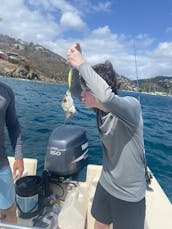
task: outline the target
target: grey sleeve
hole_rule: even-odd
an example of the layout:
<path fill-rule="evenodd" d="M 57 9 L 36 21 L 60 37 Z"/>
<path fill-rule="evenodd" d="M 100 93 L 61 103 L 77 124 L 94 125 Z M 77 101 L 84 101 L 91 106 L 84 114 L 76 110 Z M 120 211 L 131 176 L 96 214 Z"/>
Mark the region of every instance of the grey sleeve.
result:
<path fill-rule="evenodd" d="M 78 69 L 80 73 L 86 82 L 87 85 L 94 95 L 104 106 L 106 108 L 113 114 L 119 118 L 122 121 L 128 125 L 133 128 L 137 128 L 140 118 L 140 112 L 141 112 L 140 108 L 140 104 L 138 100 L 133 97 L 128 96 L 126 97 L 120 97 L 112 92 L 112 90 L 105 80 L 100 77 L 93 69 L 88 63 L 84 63 L 80 65 Z"/>
<path fill-rule="evenodd" d="M 6 124 L 10 140 L 12 147 L 15 153 L 15 157 L 16 159 L 21 158 L 23 158 L 22 150 L 21 137 L 21 132 L 20 125 L 17 118 L 15 106 L 15 100 L 14 95 L 12 91 L 13 90 L 9 90 L 9 94 L 10 100 L 8 107 L 6 111 Z"/>

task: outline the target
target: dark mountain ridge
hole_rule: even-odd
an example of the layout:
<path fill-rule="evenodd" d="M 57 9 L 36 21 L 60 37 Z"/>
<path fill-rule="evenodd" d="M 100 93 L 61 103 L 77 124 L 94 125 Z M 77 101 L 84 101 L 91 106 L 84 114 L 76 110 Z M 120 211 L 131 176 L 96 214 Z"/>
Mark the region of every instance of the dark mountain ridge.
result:
<path fill-rule="evenodd" d="M 172 76 L 157 76 L 153 78 L 144 79 L 140 79 L 138 82 L 139 86 L 139 91 L 144 92 L 151 93 L 155 93 L 172 95 Z M 134 81 L 135 83 L 138 81 Z"/>

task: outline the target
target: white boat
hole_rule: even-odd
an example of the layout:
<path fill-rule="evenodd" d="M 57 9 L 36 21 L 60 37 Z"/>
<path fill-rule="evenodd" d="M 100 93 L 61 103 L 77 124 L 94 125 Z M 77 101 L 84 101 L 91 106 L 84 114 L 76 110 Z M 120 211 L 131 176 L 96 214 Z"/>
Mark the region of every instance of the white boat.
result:
<path fill-rule="evenodd" d="M 68 190 L 64 203 L 58 216 L 58 224 L 60 229 L 94 229 L 94 219 L 91 215 L 90 211 L 93 198 L 96 186 L 102 167 L 99 165 L 95 165 L 89 164 L 87 167 L 86 182 L 79 182 L 77 186 L 70 191 Z M 151 189 L 146 192 L 146 212 L 145 229 L 172 229 L 172 205 L 166 195 L 162 189 L 154 176 L 151 185 L 150 184 Z M 12 225 L 4 223 L 0 223 L 0 228 L 15 228 L 19 229 L 21 228 L 30 229 L 32 228 L 37 229 L 42 227 L 32 227 L 32 219 L 23 219 L 18 216 L 18 225 Z M 25 169 L 23 175 L 24 176 L 32 175 L 36 175 L 37 167 L 37 159 L 24 158 L 24 165 Z M 10 165 L 12 166 L 14 158 L 9 156 Z M 53 192 L 56 192 L 55 188 Z M 112 229 L 112 225 L 109 227 Z"/>

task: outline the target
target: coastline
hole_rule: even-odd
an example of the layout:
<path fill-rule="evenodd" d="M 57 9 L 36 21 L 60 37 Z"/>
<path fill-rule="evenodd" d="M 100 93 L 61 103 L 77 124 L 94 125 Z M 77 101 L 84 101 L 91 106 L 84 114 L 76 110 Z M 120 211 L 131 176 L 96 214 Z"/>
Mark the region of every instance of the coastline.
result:
<path fill-rule="evenodd" d="M 125 90 L 123 89 L 118 91 L 123 91 L 133 93 L 138 93 L 150 95 L 155 96 L 161 96 L 172 97 L 172 95 L 168 95 L 168 94 L 162 92 L 158 92 L 154 93 L 155 92 L 149 92 L 137 91 Z"/>
<path fill-rule="evenodd" d="M 21 78 L 8 77 L 6 76 L 0 75 L 0 78 L 12 79 L 13 81 L 13 79 L 16 80 L 20 80 L 28 82 L 36 82 L 40 83 L 55 84 L 64 84 L 65 85 L 66 84 L 67 86 L 67 82 L 60 81 L 56 82 L 58 81 L 50 81 L 52 80 L 48 81 L 40 80 L 34 80 L 36 79 L 33 80 Z"/>
<path fill-rule="evenodd" d="M 50 84 L 56 84 L 67 85 L 67 82 L 62 81 L 58 81 L 57 83 L 57 81 L 49 80 L 40 80 L 32 79 L 34 80 L 19 78 L 9 77 L 1 75 L 0 74 L 0 78 L 14 79 L 19 80 L 31 82 L 45 83 Z M 126 90 L 123 89 L 119 91 L 124 91 L 134 93 L 139 93 L 151 95 L 155 96 L 159 95 L 157 96 L 164 96 L 172 98 L 172 94 L 169 95 L 163 92 L 152 92 L 136 91 Z"/>

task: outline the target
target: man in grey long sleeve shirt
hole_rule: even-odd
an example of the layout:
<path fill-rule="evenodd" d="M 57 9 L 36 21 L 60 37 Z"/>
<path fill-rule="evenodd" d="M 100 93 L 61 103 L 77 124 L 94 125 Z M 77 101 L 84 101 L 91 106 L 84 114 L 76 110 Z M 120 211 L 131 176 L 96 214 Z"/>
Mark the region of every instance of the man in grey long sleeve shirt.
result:
<path fill-rule="evenodd" d="M 0 214 L 1 220 L 7 222 L 12 223 L 16 223 L 16 215 L 15 196 L 15 192 L 13 179 L 15 180 L 21 177 L 24 169 L 23 162 L 23 156 L 21 148 L 21 132 L 19 123 L 16 115 L 15 104 L 15 100 L 13 92 L 10 87 L 0 81 Z M 10 168 L 6 150 L 5 147 L 5 126 L 6 126 L 9 136 L 10 141 L 12 146 L 12 148 L 15 154 L 15 160 L 13 166 L 13 175 Z"/>
<path fill-rule="evenodd" d="M 115 229 L 144 229 L 145 211 L 145 195 L 146 185 L 144 159 L 143 122 L 141 109 L 139 101 L 133 97 L 128 96 L 124 97 L 117 96 L 117 85 L 116 74 L 111 63 L 107 62 L 103 64 L 99 64 L 93 67 L 84 61 L 82 54 L 77 49 L 76 43 L 67 50 L 67 61 L 79 72 L 78 77 L 81 76 L 81 86 L 82 90 L 80 96 L 71 85 L 71 91 L 75 91 L 75 95 L 79 96 L 82 102 L 85 106 L 95 110 L 97 119 L 97 125 L 100 137 L 103 147 L 103 168 L 97 187 L 92 208 L 92 215 L 96 218 L 95 229 L 105 229 L 109 228 L 109 224 L 113 223 Z"/>

